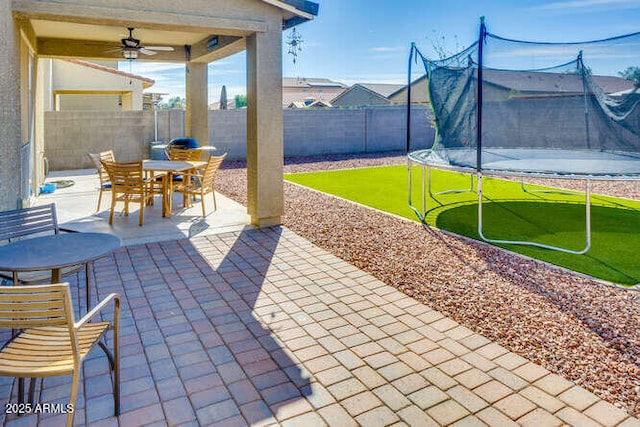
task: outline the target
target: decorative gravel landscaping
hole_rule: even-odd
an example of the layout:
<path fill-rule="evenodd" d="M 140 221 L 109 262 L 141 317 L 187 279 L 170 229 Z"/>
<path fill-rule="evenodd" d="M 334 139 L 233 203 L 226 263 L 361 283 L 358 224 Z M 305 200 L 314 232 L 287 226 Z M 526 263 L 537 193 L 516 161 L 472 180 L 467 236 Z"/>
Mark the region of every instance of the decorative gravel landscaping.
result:
<path fill-rule="evenodd" d="M 638 416 L 640 412 L 640 292 L 626 290 L 482 243 L 431 228 L 286 182 L 284 225 L 314 243 L 500 344 L 586 388 L 602 398 Z M 405 157 L 400 152 L 393 155 L 309 158 L 288 160 L 284 172 L 299 172 L 406 163 Z M 242 163 L 230 162 L 219 172 L 217 186 L 220 192 L 246 205 L 246 171 Z M 605 183 L 595 182 L 592 189 L 595 193 L 638 198 L 638 182 Z M 559 184 L 569 187 L 574 184 L 562 179 Z"/>

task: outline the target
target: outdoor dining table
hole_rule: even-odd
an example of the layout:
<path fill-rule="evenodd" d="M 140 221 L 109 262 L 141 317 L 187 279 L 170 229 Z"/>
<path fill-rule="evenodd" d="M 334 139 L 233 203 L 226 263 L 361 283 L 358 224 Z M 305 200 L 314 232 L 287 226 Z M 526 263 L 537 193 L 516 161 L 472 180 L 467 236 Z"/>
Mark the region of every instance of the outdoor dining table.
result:
<path fill-rule="evenodd" d="M 105 233 L 70 233 L 49 235 L 19 240 L 0 246 L 0 270 L 5 270 L 15 272 L 52 270 L 51 283 L 61 283 L 61 268 L 84 263 L 86 274 L 86 310 L 90 309 L 90 265 L 92 261 L 108 255 L 121 247 L 122 243 L 119 237 Z"/>
<path fill-rule="evenodd" d="M 173 190 L 171 184 L 173 175 L 177 173 L 182 173 L 205 166 L 207 162 L 201 161 L 182 161 L 160 160 L 143 160 L 143 170 L 151 173 L 156 172 L 160 172 L 164 175 L 162 177 L 163 183 L 162 206 L 162 213 L 164 217 L 171 217 Z"/>

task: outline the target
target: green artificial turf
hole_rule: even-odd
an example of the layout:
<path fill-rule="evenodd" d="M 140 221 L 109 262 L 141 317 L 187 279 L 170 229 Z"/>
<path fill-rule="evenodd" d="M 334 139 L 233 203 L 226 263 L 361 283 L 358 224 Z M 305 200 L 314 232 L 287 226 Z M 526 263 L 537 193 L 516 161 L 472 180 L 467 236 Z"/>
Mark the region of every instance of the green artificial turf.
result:
<path fill-rule="evenodd" d="M 585 246 L 585 217 L 584 196 L 552 193 L 523 192 L 519 182 L 484 177 L 483 182 L 483 212 L 485 237 L 494 239 L 523 240 L 580 250 Z M 599 278 L 625 285 L 640 283 L 640 202 L 592 194 L 591 221 L 591 250 L 584 255 L 576 255 L 529 246 L 511 245 L 498 245 L 517 252 Z M 420 221 L 408 204 L 407 166 L 391 166 L 284 175 L 287 180 L 413 220 Z M 426 222 L 430 225 L 479 240 L 477 225 L 478 206 L 476 191 L 435 195 L 426 199 L 427 211 Z M 432 169 L 432 192 L 454 189 L 469 189 L 470 175 Z M 413 183 L 413 205 L 421 209 L 421 169 L 415 166 L 412 171 Z M 527 185 L 527 189 L 543 189 L 532 185 Z"/>

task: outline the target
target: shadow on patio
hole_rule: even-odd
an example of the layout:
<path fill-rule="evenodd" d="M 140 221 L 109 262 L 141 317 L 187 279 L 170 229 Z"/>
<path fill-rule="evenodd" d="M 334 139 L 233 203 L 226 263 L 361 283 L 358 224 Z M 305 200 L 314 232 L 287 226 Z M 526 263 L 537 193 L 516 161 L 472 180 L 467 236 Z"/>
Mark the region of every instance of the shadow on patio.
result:
<path fill-rule="evenodd" d="M 162 217 L 160 197 L 156 197 L 154 205 L 145 207 L 145 218 L 143 227 L 138 226 L 138 205 L 133 204 L 129 216 L 124 216 L 120 213 L 123 207 L 122 203 L 117 204 L 112 227 L 108 223 L 111 194 L 108 190 L 104 193 L 99 211 L 96 211 L 99 183 L 95 169 L 52 172 L 46 182 L 62 182 L 68 185 L 49 194 L 41 194 L 36 202 L 40 205 L 55 202 L 59 222 L 64 230 L 80 232 L 102 232 L 118 235 L 125 245 L 129 244 L 186 238 L 202 235 L 240 230 L 250 224 L 250 218 L 244 206 L 238 204 L 218 193 L 216 195 L 218 209 L 214 212 L 211 196 L 206 197 L 207 216 L 202 218 L 200 202 L 196 201 L 191 208 L 182 208 L 182 195 L 174 194 L 172 217 Z"/>
<path fill-rule="evenodd" d="M 122 413 L 119 424 L 133 426 L 165 421 L 172 426 L 196 421 L 201 425 L 209 425 L 221 421 L 256 424 L 272 424 L 277 419 L 312 409 L 302 396 L 311 393 L 309 377 L 276 338 L 275 331 L 290 328 L 292 323 L 260 289 L 273 286 L 266 276 L 275 277 L 284 274 L 273 267 L 273 258 L 280 239 L 281 229 L 267 230 L 250 230 L 208 238 L 217 241 L 213 247 L 207 238 L 194 243 L 184 240 L 132 246 L 121 249 L 113 257 L 95 262 L 94 271 L 98 299 L 111 292 L 118 292 L 123 298 L 121 338 L 122 364 Z M 116 423 L 112 416 L 113 407 L 107 363 L 101 352 L 95 352 L 84 366 L 84 397 L 79 397 L 75 421 L 77 425 L 94 425 L 100 420 Z M 60 403 L 68 400 L 69 377 L 46 379 L 41 387 L 39 401 Z M 36 423 L 25 418 L 9 419 L 7 425 Z M 39 421 L 41 425 L 62 421 L 42 414 Z M 74 289 L 77 304 L 84 300 L 74 282 Z M 3 388 L 6 393 L 10 384 L 6 381 Z M 72 281 L 83 283 L 83 276 Z"/>
<path fill-rule="evenodd" d="M 325 251 L 284 227 L 261 229 L 246 227 L 217 234 L 203 232 L 194 237 L 130 244 L 93 264 L 94 302 L 114 291 L 122 296 L 121 341 L 121 416 L 114 419 L 108 363 L 100 351 L 94 351 L 85 365 L 74 424 L 96 426 L 227 425 L 382 426 L 400 422 L 408 425 L 495 424 L 578 424 L 582 422 L 635 425 L 637 420 L 582 388 L 504 348 Z M 48 378 L 38 388 L 39 403 L 67 403 L 69 398 L 70 377 Z M 65 414 L 42 414 L 19 417 L 4 415 L 4 426 L 59 425 Z M 84 308 L 84 277 L 82 272 L 70 278 L 77 306 Z M 7 400 L 15 387 L 10 379 L 0 378 L 0 396 Z"/>

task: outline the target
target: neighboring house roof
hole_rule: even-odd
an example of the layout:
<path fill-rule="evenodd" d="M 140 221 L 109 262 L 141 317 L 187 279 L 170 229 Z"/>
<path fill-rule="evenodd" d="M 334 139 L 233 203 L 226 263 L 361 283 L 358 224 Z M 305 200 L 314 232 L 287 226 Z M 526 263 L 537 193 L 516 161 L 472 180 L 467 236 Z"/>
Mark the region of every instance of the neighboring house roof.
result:
<path fill-rule="evenodd" d="M 227 109 L 235 109 L 235 98 L 231 98 L 227 100 Z M 209 109 L 212 110 L 219 110 L 220 108 L 220 103 L 221 102 L 217 101 L 216 102 L 209 104 Z"/>
<path fill-rule="evenodd" d="M 141 76 L 129 73 L 124 72 L 110 67 L 101 65 L 86 61 L 74 59 L 64 59 L 64 61 L 75 64 L 116 75 L 122 76 L 127 78 L 139 80 L 143 82 L 143 88 L 145 89 L 150 87 L 155 84 L 155 80 Z"/>
<path fill-rule="evenodd" d="M 332 99 L 345 90 L 346 86 L 342 83 L 325 78 L 305 78 L 283 77 L 283 100 L 282 98 L 283 107 L 287 107 L 295 102 L 302 102 L 307 106 L 316 101 L 320 101 L 329 104 Z"/>
<path fill-rule="evenodd" d="M 483 71 L 483 79 L 488 83 L 508 89 L 531 93 L 547 93 L 551 92 L 574 93 L 583 93 L 583 85 L 582 76 L 575 74 L 536 72 L 518 71 L 508 71 L 487 69 Z M 630 81 L 620 77 L 610 76 L 602 76 L 594 75 L 590 78 L 606 93 L 612 93 L 625 91 L 633 88 L 634 84 Z"/>
<path fill-rule="evenodd" d="M 392 94 L 401 89 L 406 85 L 400 84 L 389 84 L 367 83 L 357 83 L 361 86 L 386 98 L 389 98 Z"/>
<path fill-rule="evenodd" d="M 356 83 L 340 94 L 331 100 L 331 104 L 337 104 L 345 97 L 358 91 L 362 91 L 367 92 L 368 96 L 388 101 L 390 95 L 403 87 L 403 84 L 388 84 L 366 83 Z"/>
<path fill-rule="evenodd" d="M 346 88 L 347 86 L 342 83 L 333 81 L 329 79 L 325 78 L 283 77 L 283 88 L 311 88 L 315 87 L 320 88 Z"/>
<path fill-rule="evenodd" d="M 318 100 L 308 104 L 302 101 L 295 101 L 290 103 L 287 108 L 296 109 L 312 108 L 317 107 L 329 107 L 333 106 L 330 103 L 322 101 L 323 100 Z"/>

